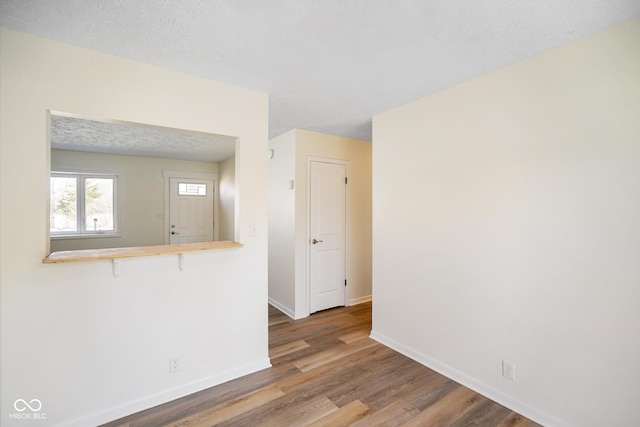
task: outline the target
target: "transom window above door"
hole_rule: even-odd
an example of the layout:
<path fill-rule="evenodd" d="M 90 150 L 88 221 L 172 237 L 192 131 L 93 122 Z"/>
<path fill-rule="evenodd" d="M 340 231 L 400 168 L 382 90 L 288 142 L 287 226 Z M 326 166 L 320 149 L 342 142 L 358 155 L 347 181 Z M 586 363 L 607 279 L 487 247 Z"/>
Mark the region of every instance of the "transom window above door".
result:
<path fill-rule="evenodd" d="M 192 183 L 178 182 L 178 195 L 183 196 L 207 196 L 207 183 Z"/>

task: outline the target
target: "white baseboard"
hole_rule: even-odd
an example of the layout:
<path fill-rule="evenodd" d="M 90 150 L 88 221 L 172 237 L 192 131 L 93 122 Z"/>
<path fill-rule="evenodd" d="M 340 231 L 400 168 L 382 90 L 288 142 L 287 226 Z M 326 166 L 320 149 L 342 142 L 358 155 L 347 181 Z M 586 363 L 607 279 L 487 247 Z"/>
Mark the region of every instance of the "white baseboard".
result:
<path fill-rule="evenodd" d="M 542 425 L 550 427 L 554 426 L 558 427 L 567 425 L 557 418 L 526 403 L 512 397 L 464 373 L 398 342 L 375 331 L 371 331 L 370 338 L 406 356 L 431 369 L 500 404 Z"/>
<path fill-rule="evenodd" d="M 269 359 L 267 359 L 226 371 L 210 377 L 199 380 L 149 396 L 93 414 L 72 420 L 58 425 L 69 427 L 84 427 L 90 425 L 99 425 L 136 413 L 203 390 L 223 383 L 267 368 L 272 366 Z"/>
<path fill-rule="evenodd" d="M 372 296 L 370 295 L 365 296 L 351 299 L 349 301 L 349 306 L 356 305 L 363 303 L 368 302 L 372 300 Z"/>
<path fill-rule="evenodd" d="M 301 316 L 296 316 L 295 312 L 289 308 L 270 297 L 268 299 L 269 304 L 270 304 L 285 314 L 292 319 L 296 320 L 310 316 L 308 314 Z M 348 306 L 356 305 L 367 302 L 372 300 L 372 295 L 351 299 L 348 302 Z"/>
<path fill-rule="evenodd" d="M 288 316 L 293 319 L 296 319 L 295 312 L 289 308 L 277 301 L 270 297 L 268 299 L 269 304 L 270 304 Z"/>

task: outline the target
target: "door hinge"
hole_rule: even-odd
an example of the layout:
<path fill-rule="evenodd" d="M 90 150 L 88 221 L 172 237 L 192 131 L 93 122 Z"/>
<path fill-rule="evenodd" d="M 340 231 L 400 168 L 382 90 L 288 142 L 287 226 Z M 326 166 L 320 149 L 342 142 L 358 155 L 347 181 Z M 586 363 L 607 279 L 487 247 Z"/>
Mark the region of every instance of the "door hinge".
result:
<path fill-rule="evenodd" d="M 347 282 L 346 278 L 344 282 L 346 288 L 347 285 Z"/>
<path fill-rule="evenodd" d="M 345 184 L 348 184 L 348 179 L 349 178 L 345 177 Z"/>

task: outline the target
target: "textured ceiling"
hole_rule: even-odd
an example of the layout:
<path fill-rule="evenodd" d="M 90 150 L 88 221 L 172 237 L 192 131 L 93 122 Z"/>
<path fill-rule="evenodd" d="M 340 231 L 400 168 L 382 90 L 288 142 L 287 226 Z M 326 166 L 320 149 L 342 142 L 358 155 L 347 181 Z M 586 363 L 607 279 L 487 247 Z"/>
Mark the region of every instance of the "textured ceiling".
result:
<path fill-rule="evenodd" d="M 202 77 L 268 93 L 270 97 L 270 137 L 276 136 L 293 128 L 300 128 L 367 140 L 371 139 L 371 119 L 373 115 L 513 63 L 540 52 L 640 15 L 640 0 L 252 0 L 0 0 L 0 26 Z"/>
<path fill-rule="evenodd" d="M 84 118 L 71 117 L 67 115 L 51 114 L 51 147 L 55 149 L 88 151 L 93 152 L 120 154 L 215 162 L 222 162 L 235 154 L 235 138 L 231 137 L 148 125 L 142 125 L 124 122 L 91 120 Z"/>

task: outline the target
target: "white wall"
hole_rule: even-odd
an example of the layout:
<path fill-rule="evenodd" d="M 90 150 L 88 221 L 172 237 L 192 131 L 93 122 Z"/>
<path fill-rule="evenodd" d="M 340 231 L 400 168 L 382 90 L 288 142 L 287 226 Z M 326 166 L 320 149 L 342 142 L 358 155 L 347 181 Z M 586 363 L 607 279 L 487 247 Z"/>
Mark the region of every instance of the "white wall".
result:
<path fill-rule="evenodd" d="M 371 296 L 371 143 L 364 141 L 297 129 L 271 140 L 269 144 L 276 152 L 269 165 L 270 193 L 269 293 L 270 301 L 292 317 L 299 318 L 309 316 L 307 266 L 309 240 L 306 234 L 307 212 L 307 161 L 310 156 L 349 161 L 349 186 L 347 191 L 349 215 L 347 219 L 347 304 L 354 304 L 370 300 Z M 289 190 L 289 182 L 293 178 L 295 182 L 295 190 Z"/>
<path fill-rule="evenodd" d="M 165 222 L 164 218 L 165 200 L 165 187 L 163 170 L 206 173 L 218 175 L 219 163 L 181 160 L 151 157 L 120 155 L 64 150 L 51 150 L 51 169 L 59 171 L 72 171 L 115 172 L 119 174 L 119 189 L 118 204 L 120 237 L 68 239 L 51 239 L 50 251 L 120 247 L 163 245 L 165 238 Z M 231 204 L 231 216 L 233 219 L 233 204 Z"/>
<path fill-rule="evenodd" d="M 640 20 L 635 21 L 548 52 L 467 83 L 374 117 L 374 236 L 373 337 L 544 424 L 579 426 L 635 426 L 640 418 L 638 396 L 640 348 L 640 284 L 640 56 Z M 502 359 L 516 363 L 516 383 L 500 377 Z"/>
<path fill-rule="evenodd" d="M 296 189 L 290 189 L 290 182 L 295 179 L 295 129 L 270 140 L 269 147 L 274 150 L 273 158 L 269 159 L 269 253 L 268 257 L 269 267 L 268 293 L 270 303 L 291 317 L 296 318 L 295 255 L 295 236 L 296 222 L 304 222 L 304 218 L 297 218 L 295 209 Z"/>
<path fill-rule="evenodd" d="M 235 177 L 235 157 L 231 157 L 219 164 L 219 199 L 218 240 L 235 240 L 235 202 L 236 198 Z"/>
<path fill-rule="evenodd" d="M 10 420 L 16 399 L 40 399 L 47 425 L 95 425 L 268 366 L 267 273 L 267 137 L 268 101 L 265 95 L 10 31 L 0 30 L 0 201 L 1 377 L 2 410 L 1 425 L 42 425 L 41 421 Z M 176 255 L 122 260 L 120 277 L 114 278 L 109 261 L 46 265 L 40 262 L 48 251 L 48 201 L 49 148 L 47 142 L 47 110 L 236 136 L 238 161 L 236 217 L 242 249 L 185 255 L 184 270 L 180 272 Z M 169 374 L 168 357 L 179 356 L 182 366 L 180 372 Z M 249 238 L 249 223 L 256 223 L 259 236 Z"/>

